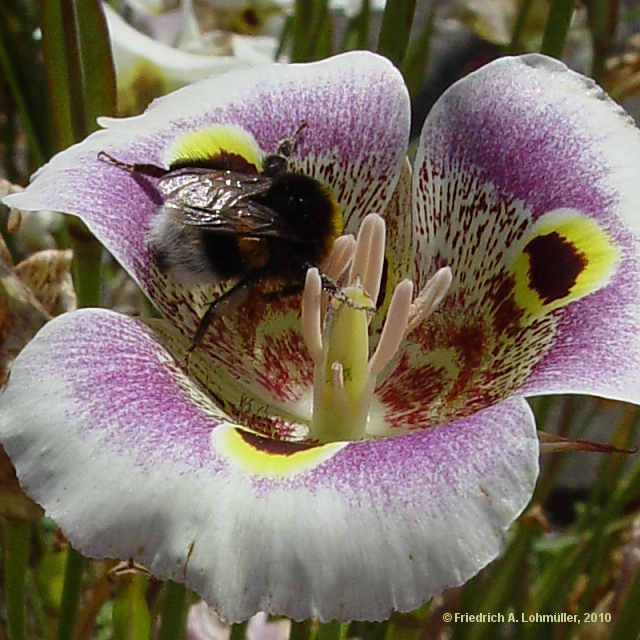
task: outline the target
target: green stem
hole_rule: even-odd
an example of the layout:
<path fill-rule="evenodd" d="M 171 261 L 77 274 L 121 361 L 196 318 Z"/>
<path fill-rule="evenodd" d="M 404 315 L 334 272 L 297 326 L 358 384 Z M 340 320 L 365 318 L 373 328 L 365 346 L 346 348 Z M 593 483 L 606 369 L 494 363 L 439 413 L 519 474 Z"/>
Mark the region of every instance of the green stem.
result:
<path fill-rule="evenodd" d="M 79 219 L 69 217 L 67 226 L 69 234 L 70 245 L 73 250 L 73 278 L 78 307 L 93 307 L 100 306 L 101 300 L 101 277 L 102 247 Z"/>
<path fill-rule="evenodd" d="M 167 581 L 165 588 L 165 597 L 162 616 L 162 622 L 159 635 L 157 640 L 178 640 L 184 636 L 186 621 L 186 587 L 182 584 L 171 581 Z"/>
<path fill-rule="evenodd" d="M 521 40 L 522 32 L 532 5 L 532 0 L 520 0 L 518 11 L 514 25 L 511 41 L 507 48 L 508 52 L 514 54 L 521 51 Z"/>
<path fill-rule="evenodd" d="M 0 68 L 4 74 L 6 82 L 9 87 L 13 99 L 21 115 L 27 138 L 36 163 L 40 165 L 44 163 L 45 157 L 39 140 L 36 131 L 27 103 L 14 73 L 10 59 L 4 41 L 4 31 L 0 26 Z"/>
<path fill-rule="evenodd" d="M 71 640 L 73 636 L 73 632 L 79 604 L 83 572 L 85 564 L 85 558 L 79 553 L 69 546 L 68 550 L 65 570 L 63 591 L 57 631 L 57 640 Z"/>
<path fill-rule="evenodd" d="M 290 640 L 309 640 L 313 628 L 313 624 L 311 620 L 304 620 L 306 621 L 298 622 L 292 621 L 290 636 Z"/>
<path fill-rule="evenodd" d="M 314 5 L 314 14 L 310 32 L 310 39 L 313 44 L 308 55 L 308 59 L 313 60 L 318 60 L 331 55 L 332 49 L 332 32 L 329 11 L 328 0 L 315 0 Z"/>
<path fill-rule="evenodd" d="M 61 18 L 63 27 L 63 40 L 68 62 L 72 70 L 68 78 L 71 96 L 70 107 L 71 120 L 75 139 L 80 140 L 85 135 L 85 125 L 84 94 L 82 80 L 81 62 L 78 38 L 78 25 L 75 2 L 64 2 L 60 3 Z"/>
<path fill-rule="evenodd" d="M 338 622 L 330 622 L 325 624 L 321 624 L 318 629 L 316 636 L 315 635 L 316 640 L 346 640 L 349 626 L 348 624 L 342 624 Z"/>
<path fill-rule="evenodd" d="M 22 640 L 26 637 L 25 620 L 25 580 L 28 563 L 29 548 L 31 529 L 30 521 L 17 520 L 9 518 L 6 522 L 5 569 L 5 579 L 8 640 Z"/>
<path fill-rule="evenodd" d="M 346 28 L 342 51 L 347 51 L 357 49 L 366 49 L 368 45 L 369 34 L 371 18 L 370 0 L 363 0 L 361 6 L 360 13 L 351 19 Z"/>
<path fill-rule="evenodd" d="M 247 622 L 232 625 L 231 631 L 230 640 L 245 640 L 246 634 Z"/>
<path fill-rule="evenodd" d="M 605 64 L 607 55 L 610 45 L 611 36 L 615 29 L 615 18 L 616 13 L 613 9 L 609 0 L 589 0 L 587 4 L 588 12 L 588 21 L 591 33 L 593 46 L 593 55 L 591 75 L 597 82 L 601 82 L 605 71 Z"/>
<path fill-rule="evenodd" d="M 561 58 L 564 45 L 573 13 L 575 4 L 575 0 L 552 0 L 546 24 L 541 51 L 544 54 L 558 58 Z"/>
<path fill-rule="evenodd" d="M 363 640 L 387 640 L 391 626 L 390 620 L 383 622 L 355 622 L 351 623 L 350 631 L 353 636 L 360 638 Z"/>
<path fill-rule="evenodd" d="M 314 3 L 309 0 L 296 0 L 293 27 L 291 54 L 291 62 L 302 62 L 307 61 L 311 47 L 309 41 L 309 26 L 312 22 L 314 13 Z"/>
<path fill-rule="evenodd" d="M 431 8 L 422 30 L 419 36 L 409 43 L 401 70 L 410 93 L 411 98 L 415 99 L 422 87 L 424 79 L 430 51 L 430 44 L 434 26 L 435 18 L 435 8 Z"/>
<path fill-rule="evenodd" d="M 609 640 L 623 640 L 626 638 L 633 638 L 638 629 L 640 622 L 640 612 L 638 608 L 638 602 L 640 602 L 640 569 L 636 574 L 631 586 L 628 591 L 623 607 L 619 612 L 615 621 L 615 625 Z"/>
<path fill-rule="evenodd" d="M 395 0 L 386 4 L 378 44 L 378 53 L 387 57 L 399 68 L 404 59 L 410 38 L 411 27 L 415 10 L 416 0 Z"/>

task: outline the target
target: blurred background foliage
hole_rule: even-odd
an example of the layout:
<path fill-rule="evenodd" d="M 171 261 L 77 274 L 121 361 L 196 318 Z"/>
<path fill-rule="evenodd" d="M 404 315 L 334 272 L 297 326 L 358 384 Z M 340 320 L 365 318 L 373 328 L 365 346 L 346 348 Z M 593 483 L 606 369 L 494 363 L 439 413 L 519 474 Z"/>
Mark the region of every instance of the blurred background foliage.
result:
<path fill-rule="evenodd" d="M 372 0 L 243 0 L 118 0 L 104 5 L 98 0 L 1 0 L 0 15 L 0 194 L 20 189 L 32 172 L 53 154 L 96 129 L 95 116 L 140 113 L 152 98 L 203 76 L 269 60 L 308 61 L 349 49 L 366 48 L 386 54 L 403 72 L 413 101 L 413 136 L 417 135 L 430 106 L 451 82 L 498 56 L 540 50 L 597 79 L 636 119 L 640 119 L 640 8 L 635 0 L 397 0 L 386 3 Z M 511 639 L 636 640 L 640 635 L 640 460 L 636 454 L 612 453 L 611 447 L 630 450 L 640 442 L 638 408 L 596 398 L 550 397 L 532 400 L 540 429 L 568 440 L 561 443 L 544 440 L 541 473 L 531 505 L 510 530 L 505 553 L 464 586 L 447 591 L 411 614 L 397 614 L 385 623 L 326 624 L 255 621 L 228 629 L 179 584 L 159 582 L 131 561 L 88 561 L 70 548 L 62 534 L 20 490 L 9 460 L 0 449 L 0 511 L 2 558 L 0 593 L 0 639 L 59 639 L 236 638 L 399 639 Z M 79 223 L 49 211 L 22 216 L 0 209 L 0 386 L 9 374 L 11 361 L 47 318 L 77 306 L 102 305 L 127 313 L 150 314 L 150 307 L 130 279 Z M 576 440 L 598 441 L 609 449 Z"/>

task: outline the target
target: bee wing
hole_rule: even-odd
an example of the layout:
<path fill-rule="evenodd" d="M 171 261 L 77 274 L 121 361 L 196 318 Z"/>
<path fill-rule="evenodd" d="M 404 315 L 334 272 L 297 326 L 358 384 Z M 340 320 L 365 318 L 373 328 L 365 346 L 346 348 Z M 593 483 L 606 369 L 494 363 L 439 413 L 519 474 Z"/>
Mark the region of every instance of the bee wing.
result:
<path fill-rule="evenodd" d="M 273 180 L 267 176 L 242 174 L 237 172 L 191 168 L 173 171 L 159 181 L 158 185 L 165 198 L 165 207 L 172 208 L 174 217 L 187 226 L 194 226 L 221 234 L 238 235 L 256 237 L 268 236 L 287 237 L 287 231 L 283 225 L 281 217 L 273 209 L 251 199 L 267 192 L 271 186 Z"/>
<path fill-rule="evenodd" d="M 158 188 L 166 201 L 197 207 L 204 207 L 211 208 L 228 200 L 238 197 L 250 197 L 264 193 L 269 189 L 272 183 L 272 178 L 255 174 L 245 174 L 237 172 L 191 167 L 170 171 L 158 181 Z"/>
<path fill-rule="evenodd" d="M 181 222 L 188 226 L 194 226 L 222 234 L 226 234 L 258 237 L 262 236 L 277 235 L 282 237 L 285 230 L 278 215 L 268 207 L 248 200 L 218 209 L 196 208 L 183 206 L 179 208 L 179 217 Z"/>

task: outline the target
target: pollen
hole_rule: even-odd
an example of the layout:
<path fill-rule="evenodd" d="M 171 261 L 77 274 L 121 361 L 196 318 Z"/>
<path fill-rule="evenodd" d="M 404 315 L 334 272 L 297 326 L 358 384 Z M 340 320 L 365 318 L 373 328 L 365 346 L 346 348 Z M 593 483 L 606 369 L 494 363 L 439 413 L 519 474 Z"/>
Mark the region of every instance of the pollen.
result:
<path fill-rule="evenodd" d="M 445 266 L 436 272 L 419 294 L 413 299 L 414 284 L 407 278 L 398 284 L 393 292 L 377 347 L 370 357 L 369 350 L 369 324 L 381 285 L 385 247 L 385 224 L 383 218 L 371 213 L 363 221 L 355 244 L 342 240 L 338 243 L 330 260 L 333 277 L 343 271 L 350 256 L 352 255 L 347 285 L 341 289 L 341 296 L 334 296 L 324 312 L 321 276 L 316 268 L 308 269 L 302 301 L 302 333 L 314 363 L 313 411 L 309 436 L 321 442 L 362 440 L 371 437 L 367 430 L 369 411 L 377 377 L 396 354 L 406 334 L 423 322 L 442 301 L 452 281 L 451 269 Z"/>

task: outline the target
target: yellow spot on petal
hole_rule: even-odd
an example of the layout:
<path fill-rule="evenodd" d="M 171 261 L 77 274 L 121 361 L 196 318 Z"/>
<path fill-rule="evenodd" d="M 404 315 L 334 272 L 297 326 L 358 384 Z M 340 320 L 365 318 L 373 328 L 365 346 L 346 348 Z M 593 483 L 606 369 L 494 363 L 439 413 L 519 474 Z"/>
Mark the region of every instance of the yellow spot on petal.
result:
<path fill-rule="evenodd" d="M 515 280 L 515 303 L 525 311 L 525 321 L 541 316 L 598 290 L 607 284 L 615 272 L 620 256 L 620 251 L 606 231 L 592 218 L 573 209 L 557 209 L 546 214 L 538 220 L 525 240 L 511 267 Z"/>
<path fill-rule="evenodd" d="M 253 167 L 255 171 L 261 171 L 263 154 L 252 134 L 238 126 L 230 125 L 214 125 L 184 134 L 176 139 L 165 155 L 165 162 L 168 166 L 187 165 L 205 161 L 213 161 L 217 158 L 230 155 L 242 158 L 247 163 Z M 236 168 L 229 165 L 231 169 Z"/>
<path fill-rule="evenodd" d="M 212 434 L 212 446 L 216 453 L 226 459 L 233 465 L 250 474 L 275 478 L 286 478 L 315 468 L 332 457 L 348 443 L 344 442 L 336 442 L 320 445 L 280 441 L 269 438 L 248 429 L 228 424 L 216 428 Z"/>

